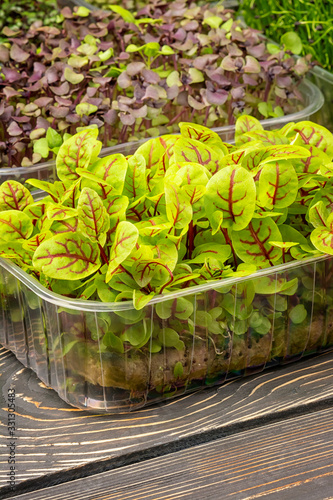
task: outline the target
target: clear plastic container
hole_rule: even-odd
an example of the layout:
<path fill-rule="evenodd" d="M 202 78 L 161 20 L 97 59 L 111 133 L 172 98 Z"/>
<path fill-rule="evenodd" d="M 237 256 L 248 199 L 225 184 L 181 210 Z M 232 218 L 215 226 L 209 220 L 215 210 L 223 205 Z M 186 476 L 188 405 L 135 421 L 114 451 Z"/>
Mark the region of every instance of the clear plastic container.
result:
<path fill-rule="evenodd" d="M 333 256 L 323 256 L 302 261 L 296 261 L 262 270 L 248 277 L 228 279 L 186 289 L 164 296 L 156 297 L 140 311 L 134 310 L 132 302 L 108 303 L 66 298 L 49 291 L 11 262 L 0 258 L 1 315 L 0 342 L 14 353 L 25 366 L 32 368 L 43 382 L 57 391 L 62 399 L 75 407 L 102 412 L 116 413 L 136 409 L 205 387 L 222 384 L 226 380 L 259 372 L 268 367 L 297 360 L 307 355 L 333 348 Z"/>
<path fill-rule="evenodd" d="M 261 122 L 264 128 L 269 130 L 279 128 L 290 122 L 294 122 L 312 119 L 313 115 L 321 110 L 324 103 L 324 98 L 318 87 L 308 80 L 306 78 L 301 84 L 299 88 L 302 94 L 304 101 L 304 107 L 300 110 L 282 117 L 263 120 Z M 23 183 L 30 178 L 35 178 L 47 181 L 53 181 L 57 179 L 55 165 L 55 161 L 49 161 L 29 167 L 7 168 L 0 168 L 0 184 L 5 181 L 11 179 L 19 181 Z M 148 139 L 124 144 L 120 144 L 112 147 L 102 149 L 100 156 L 106 156 L 110 154 L 121 153 L 126 155 L 133 154 L 139 146 Z M 218 133 L 224 142 L 229 142 L 233 140 L 235 127 L 232 125 L 212 129 Z"/>
<path fill-rule="evenodd" d="M 313 121 L 327 128 L 333 133 L 333 74 L 324 69 L 320 67 L 315 67 L 311 72 L 311 81 L 319 88 L 323 95 L 325 103 L 325 106 L 324 106 L 316 112 L 313 118 Z"/>

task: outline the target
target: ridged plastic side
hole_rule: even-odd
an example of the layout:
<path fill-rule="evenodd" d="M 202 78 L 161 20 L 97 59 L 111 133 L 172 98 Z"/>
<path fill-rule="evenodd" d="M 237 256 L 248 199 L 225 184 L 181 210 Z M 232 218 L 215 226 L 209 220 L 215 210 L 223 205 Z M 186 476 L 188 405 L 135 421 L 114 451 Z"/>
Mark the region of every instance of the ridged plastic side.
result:
<path fill-rule="evenodd" d="M 130 303 L 110 304 L 66 299 L 45 289 L 13 264 L 0 258 L 1 309 L 0 314 L 0 342 L 14 353 L 23 364 L 33 369 L 43 382 L 57 391 L 62 399 L 75 407 L 104 412 L 116 413 L 139 408 L 208 386 L 219 385 L 226 380 L 259 372 L 268 367 L 297 360 L 307 355 L 333 348 L 333 257 L 325 257 L 297 262 L 260 271 L 246 278 L 231 279 L 178 292 L 166 297 L 157 297 L 141 311 L 136 311 Z"/>

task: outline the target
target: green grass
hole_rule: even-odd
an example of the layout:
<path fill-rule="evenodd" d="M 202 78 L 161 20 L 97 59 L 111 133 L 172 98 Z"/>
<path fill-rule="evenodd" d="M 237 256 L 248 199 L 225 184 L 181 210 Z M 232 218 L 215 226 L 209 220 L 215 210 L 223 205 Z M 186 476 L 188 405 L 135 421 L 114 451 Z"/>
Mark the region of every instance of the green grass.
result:
<path fill-rule="evenodd" d="M 318 61 L 325 69 L 333 71 L 333 0 L 243 0 L 240 5 L 239 12 L 244 18 L 245 22 L 250 26 L 264 31 L 267 37 L 279 42 L 281 37 L 285 32 L 292 31 L 297 33 L 301 38 L 303 45 L 303 54 L 311 53 L 314 60 Z"/>

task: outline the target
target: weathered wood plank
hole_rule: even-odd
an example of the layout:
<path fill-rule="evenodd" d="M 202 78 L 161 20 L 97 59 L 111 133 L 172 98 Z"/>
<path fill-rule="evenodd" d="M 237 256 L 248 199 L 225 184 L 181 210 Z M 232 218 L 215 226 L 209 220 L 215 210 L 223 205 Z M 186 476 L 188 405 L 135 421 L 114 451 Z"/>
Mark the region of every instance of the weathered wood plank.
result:
<path fill-rule="evenodd" d="M 208 389 L 165 403 L 131 413 L 114 416 L 94 414 L 72 408 L 62 402 L 54 391 L 46 388 L 29 369 L 24 368 L 9 352 L 2 348 L 0 352 L 1 377 L 0 386 L 6 401 L 8 386 L 13 385 L 16 390 L 16 435 L 17 439 L 16 456 L 18 461 L 17 482 L 17 493 L 34 486 L 36 479 L 41 487 L 99 472 L 147 458 L 158 456 L 270 422 L 280 420 L 294 414 L 300 414 L 315 408 L 328 407 L 333 401 L 333 353 L 325 354 L 286 366 L 268 370 L 258 375 L 226 383 L 220 387 Z M 0 483 L 5 493 L 8 467 L 6 454 L 8 441 L 6 403 L 0 412 L 4 439 L 0 440 L 0 448 L 3 458 L 1 463 Z"/>
<path fill-rule="evenodd" d="M 280 500 L 293 500 L 302 498 L 316 500 L 332 498 L 333 486 L 333 409 L 328 409 L 285 420 L 281 422 L 264 426 L 171 454 L 82 479 L 34 492 L 33 500 L 79 500 L 90 500 L 94 499 L 113 500 L 173 500 L 180 499 L 201 500 L 205 498 L 212 500 L 230 499 L 235 500 L 247 500 L 261 498 Z M 20 500 L 31 500 L 31 493 L 14 497 Z"/>

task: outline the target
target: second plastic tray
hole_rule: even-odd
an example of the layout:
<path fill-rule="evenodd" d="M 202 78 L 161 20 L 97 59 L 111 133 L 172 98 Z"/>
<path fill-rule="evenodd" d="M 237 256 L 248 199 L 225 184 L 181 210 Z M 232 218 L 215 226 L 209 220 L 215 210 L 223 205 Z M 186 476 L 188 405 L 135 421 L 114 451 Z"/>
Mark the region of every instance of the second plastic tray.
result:
<path fill-rule="evenodd" d="M 264 128 L 269 130 L 279 128 L 290 122 L 296 122 L 306 120 L 310 120 L 313 115 L 320 111 L 324 103 L 324 98 L 318 87 L 308 80 L 304 80 L 300 86 L 300 90 L 304 99 L 304 106 L 300 111 L 277 118 L 272 118 L 260 121 Z M 49 161 L 29 167 L 7 168 L 0 168 L 0 184 L 10 179 L 16 180 L 24 183 L 28 178 L 34 178 L 46 181 L 53 181 L 57 179 L 55 165 L 55 161 Z M 106 156 L 110 154 L 121 153 L 126 155 L 133 154 L 140 144 L 149 139 L 145 139 L 141 141 L 126 143 L 103 149 L 100 156 Z M 224 142 L 231 142 L 234 136 L 235 128 L 232 124 L 232 126 L 226 126 L 212 129 L 218 133 Z"/>

